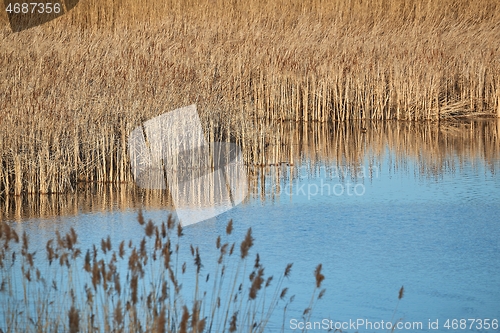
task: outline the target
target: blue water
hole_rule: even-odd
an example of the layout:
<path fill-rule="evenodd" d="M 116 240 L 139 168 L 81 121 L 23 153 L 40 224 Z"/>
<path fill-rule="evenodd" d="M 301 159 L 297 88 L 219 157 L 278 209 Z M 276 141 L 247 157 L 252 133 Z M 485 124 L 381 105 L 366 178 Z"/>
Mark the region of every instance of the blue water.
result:
<path fill-rule="evenodd" d="M 326 289 L 326 295 L 315 305 L 310 321 L 342 325 L 344 332 L 390 332 L 380 326 L 381 321 L 418 325 L 404 331 L 439 332 L 492 332 L 500 329 L 479 329 L 478 319 L 500 320 L 500 177 L 479 159 L 464 160 L 452 156 L 444 167 L 432 174 L 421 172 L 422 162 L 404 156 L 396 168 L 395 157 L 389 150 L 376 165 L 366 160 L 359 166 L 365 174 L 340 176 L 331 165 L 303 161 L 302 167 L 293 170 L 283 169 L 288 176 L 281 179 L 280 194 L 273 196 L 268 192 L 264 201 L 258 196 L 248 198 L 246 202 L 214 219 L 186 227 L 182 241 L 199 247 L 204 265 L 201 273 L 206 274 L 214 268 L 217 255 L 214 246 L 217 235 L 224 233 L 227 220 L 234 219 L 234 239 L 241 241 L 250 226 L 256 241 L 251 253 L 251 261 L 259 253 L 267 275 L 280 275 L 288 263 L 294 263 L 291 276 L 284 282 L 296 296 L 284 318 L 285 333 L 302 324 L 302 312 L 308 306 L 315 284 L 313 272 L 317 264 L 322 263 L 325 277 L 321 287 Z M 136 222 L 136 210 L 81 214 L 71 217 L 59 217 L 52 219 L 33 219 L 17 224 L 18 231 L 27 230 L 31 238 L 43 244 L 52 237 L 55 229 L 65 231 L 74 226 L 84 249 L 109 234 L 113 240 L 131 239 L 138 243 L 143 232 Z M 280 331 L 284 312 L 277 310 L 266 331 L 271 332 Z M 453 319 L 475 319 L 473 326 L 454 330 L 451 326 Z M 166 220 L 168 210 L 145 211 L 145 216 L 156 221 Z M 277 190 L 279 186 L 269 176 L 265 187 Z M 398 301 L 398 291 L 404 286 L 404 297 Z M 435 324 L 437 329 L 429 329 L 429 321 Z M 191 282 L 186 281 L 184 287 L 188 292 Z M 361 326 L 344 326 L 353 321 Z M 448 319 L 450 328 L 444 327 Z M 314 331 L 327 331 L 322 327 Z"/>

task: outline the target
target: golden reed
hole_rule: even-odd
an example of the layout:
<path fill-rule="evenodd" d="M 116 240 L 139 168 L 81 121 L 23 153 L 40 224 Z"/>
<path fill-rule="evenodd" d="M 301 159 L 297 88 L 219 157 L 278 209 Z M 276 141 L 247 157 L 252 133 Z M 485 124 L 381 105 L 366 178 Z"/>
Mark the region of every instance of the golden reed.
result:
<path fill-rule="evenodd" d="M 287 308 L 294 296 L 286 297 L 288 287 L 284 286 L 289 277 L 292 264 L 288 264 L 283 273 L 278 273 L 274 283 L 272 276 L 266 276 L 257 252 L 254 266 L 248 256 L 253 244 L 250 229 L 240 245 L 241 255 L 224 251 L 231 244 L 232 249 L 239 243 L 231 237 L 232 221 L 227 225 L 226 234 L 218 236 L 217 245 L 221 240 L 225 244 L 219 248 L 221 259 L 214 262 L 218 257 L 204 251 L 200 257 L 199 250 L 191 245 L 192 257 L 183 255 L 179 248 L 188 245 L 180 240 L 182 229 L 170 216 L 167 223 L 155 224 L 150 220 L 146 223 L 141 211 L 137 221 L 144 229 L 142 240 L 130 241 L 127 247 L 123 239 L 118 248 L 112 246 L 110 238 L 102 239 L 100 249 L 95 245 L 87 249 L 81 249 L 76 232 L 72 229 L 65 235 L 56 232 L 56 238 L 46 242 L 47 258 L 43 253 L 31 252 L 29 236 L 24 232 L 20 238 L 9 222 L 0 221 L 0 323 L 11 332 L 155 332 L 160 333 L 172 332 L 245 332 L 264 333 L 273 313 L 278 308 L 283 308 L 283 316 L 287 315 Z M 319 291 L 318 277 L 323 280 L 320 264 L 315 271 L 316 282 L 312 290 L 314 299 L 317 293 L 324 294 L 324 289 Z M 182 272 L 178 272 L 179 259 L 182 263 Z M 189 281 L 194 279 L 196 286 L 190 286 Z M 206 268 L 201 262 L 204 257 Z"/>
<path fill-rule="evenodd" d="M 242 145 L 262 146 L 244 157 L 249 164 L 266 164 L 266 157 L 262 154 L 268 123 L 277 121 L 312 122 L 351 121 L 355 119 L 378 120 L 439 120 L 459 117 L 500 116 L 500 27 L 500 4 L 493 0 L 466 1 L 462 0 L 426 1 L 420 0 L 331 1 L 265 0 L 247 1 L 211 0 L 187 1 L 173 0 L 144 4 L 129 0 L 119 2 L 82 0 L 71 12 L 52 22 L 14 34 L 10 32 L 5 12 L 0 20 L 0 194 L 55 193 L 74 191 L 78 182 L 131 182 L 127 149 L 127 134 L 143 121 L 178 107 L 196 103 L 209 141 L 224 139 L 238 140 Z"/>

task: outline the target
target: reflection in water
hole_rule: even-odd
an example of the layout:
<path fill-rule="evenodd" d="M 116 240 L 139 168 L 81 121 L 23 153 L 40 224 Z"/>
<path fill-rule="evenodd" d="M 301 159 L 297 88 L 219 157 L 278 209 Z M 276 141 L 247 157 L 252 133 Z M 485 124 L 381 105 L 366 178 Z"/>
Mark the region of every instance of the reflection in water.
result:
<path fill-rule="evenodd" d="M 445 123 L 437 124 L 394 121 L 380 122 L 361 121 L 357 122 L 324 124 L 318 123 L 258 123 L 252 135 L 236 141 L 242 148 L 243 158 L 247 166 L 248 189 L 251 197 L 260 196 L 263 200 L 281 190 L 280 185 L 283 180 L 294 180 L 302 173 L 317 173 L 323 167 L 328 167 L 331 174 L 337 174 L 339 178 L 372 178 L 390 152 L 391 168 L 394 172 L 413 163 L 417 168 L 419 177 L 439 179 L 443 174 L 453 172 L 462 167 L 466 161 L 483 161 L 492 174 L 498 172 L 500 157 L 500 119 L 470 122 Z M 0 198 L 0 218 L 20 220 L 25 218 L 70 215 L 92 211 L 123 210 L 140 206 L 147 208 L 173 207 L 171 190 L 143 190 L 132 184 L 80 184 L 80 188 L 75 193 L 62 195 L 9 197 Z M 208 199 L 196 196 L 204 196 L 202 191 L 186 188 L 184 183 L 184 188 L 174 192 L 178 194 L 189 192 L 193 194 L 183 205 L 194 205 Z M 205 195 L 214 195 L 209 190 Z M 183 201 L 178 197 L 177 202 Z"/>
<path fill-rule="evenodd" d="M 312 269 L 316 263 L 323 263 L 327 293 L 315 309 L 313 321 L 327 318 L 337 321 L 364 319 L 372 322 L 389 321 L 394 313 L 399 287 L 405 285 L 405 296 L 398 305 L 397 318 L 424 323 L 423 331 L 432 331 L 425 326 L 429 320 L 445 322 L 447 318 L 500 318 L 500 263 L 496 258 L 500 250 L 500 231 L 497 217 L 500 213 L 500 186 L 497 173 L 500 166 L 499 123 L 487 121 L 465 124 L 368 123 L 320 125 L 311 123 L 306 130 L 297 124 L 265 125 L 266 133 L 253 148 L 250 141 L 240 142 L 246 163 L 249 193 L 246 202 L 216 218 L 184 229 L 183 245 L 199 246 L 204 266 L 202 273 L 209 274 L 219 255 L 212 241 L 224 231 L 228 220 L 234 219 L 233 236 L 242 239 L 251 226 L 255 240 L 254 251 L 261 255 L 267 274 L 277 276 L 285 263 L 294 262 L 290 291 L 296 294 L 296 301 L 289 306 L 285 321 L 285 329 L 291 319 L 299 319 L 310 300 Z M 75 227 L 82 249 L 91 248 L 109 234 L 114 245 L 128 239 L 138 244 L 142 228 L 137 224 L 135 207 L 146 207 L 145 218 L 160 223 L 172 209 L 172 194 L 166 191 L 141 190 L 131 184 L 113 188 L 104 184 L 94 184 L 74 195 L 12 198 L 2 206 L 3 218 L 14 218 L 20 221 L 38 215 L 54 218 L 32 218 L 22 223 L 13 224 L 20 234 L 25 230 L 37 247 L 37 253 L 45 253 L 44 244 L 59 230 L 62 234 Z M 281 313 L 270 319 L 269 331 L 279 331 L 283 322 Z M 194 282 L 184 275 L 182 283 L 188 295 L 194 288 Z M 194 261 L 188 250 L 178 263 Z M 248 162 L 255 158 L 260 158 L 258 165 Z"/>
<path fill-rule="evenodd" d="M 168 188 L 175 206 L 179 221 L 184 226 L 200 222 L 217 216 L 239 204 L 243 201 L 247 193 L 246 175 L 243 164 L 243 160 L 240 148 L 233 143 L 220 142 L 206 143 L 204 135 L 195 104 L 171 111 L 151 119 L 134 129 L 130 135 L 128 143 L 131 162 L 131 168 L 136 183 L 140 188 L 161 190 Z"/>

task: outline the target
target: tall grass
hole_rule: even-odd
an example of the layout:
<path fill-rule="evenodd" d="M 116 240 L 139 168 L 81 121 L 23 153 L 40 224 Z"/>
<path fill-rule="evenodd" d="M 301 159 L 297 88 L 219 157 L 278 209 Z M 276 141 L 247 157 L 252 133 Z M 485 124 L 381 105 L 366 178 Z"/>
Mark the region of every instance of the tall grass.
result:
<path fill-rule="evenodd" d="M 292 0 L 250 1 L 185 1 L 173 0 L 157 3 L 139 4 L 130 0 L 118 2 L 81 1 L 72 11 L 57 20 L 16 34 L 10 33 L 6 18 L 1 19 L 0 43 L 0 192 L 5 194 L 69 192 L 75 190 L 77 182 L 132 182 L 126 147 L 127 138 L 131 130 L 146 120 L 178 107 L 197 103 L 208 141 L 236 139 L 245 147 L 264 141 L 263 132 L 269 123 L 278 121 L 317 122 L 364 120 L 440 120 L 457 117 L 500 116 L 500 52 L 497 42 L 500 38 L 500 6 L 493 0 L 397 1 L 296 1 Z M 261 148 L 246 156 L 248 164 L 266 163 Z"/>
<path fill-rule="evenodd" d="M 289 289 L 284 284 L 291 274 L 292 264 L 287 264 L 279 278 L 267 277 L 259 255 L 255 253 L 255 260 L 250 259 L 254 242 L 251 227 L 240 244 L 232 240 L 233 221 L 228 222 L 225 235 L 218 236 L 214 243 L 217 255 L 207 260 L 197 247 L 190 246 L 191 259 L 182 255 L 185 245 L 182 227 L 171 218 L 159 225 L 145 219 L 140 211 L 137 219 L 143 228 L 144 234 L 141 240 L 113 244 L 109 236 L 89 249 L 80 249 L 77 233 L 72 229 L 64 236 L 56 232 L 55 238 L 48 241 L 45 247 L 46 254 L 32 252 L 28 235 L 24 233 L 20 237 L 8 223 L 0 222 L 0 308 L 0 329 L 4 332 L 178 332 L 265 332 L 274 310 L 281 307 L 285 310 L 291 300 Z M 312 305 L 326 293 L 321 287 L 324 278 L 318 265 L 310 284 L 313 294 Z M 306 310 L 309 314 L 312 310 L 311 304 Z"/>

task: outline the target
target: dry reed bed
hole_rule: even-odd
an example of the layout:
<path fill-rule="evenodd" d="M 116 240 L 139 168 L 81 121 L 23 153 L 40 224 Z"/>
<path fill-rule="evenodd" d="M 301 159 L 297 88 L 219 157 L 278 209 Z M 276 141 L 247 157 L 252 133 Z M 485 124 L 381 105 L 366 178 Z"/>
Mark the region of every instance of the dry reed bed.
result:
<path fill-rule="evenodd" d="M 299 168 L 307 167 L 312 169 L 324 167 L 336 170 L 340 177 L 356 177 L 356 171 L 365 172 L 360 176 L 365 178 L 376 177 L 389 148 L 392 163 L 390 168 L 395 169 L 414 163 L 418 166 L 422 177 L 439 177 L 445 173 L 458 169 L 462 161 L 475 160 L 484 161 L 492 173 L 496 173 L 500 168 L 500 121 L 461 122 L 442 124 L 421 123 L 396 121 L 377 122 L 367 121 L 336 122 L 331 124 L 312 123 L 302 124 L 293 122 L 281 123 L 271 123 L 255 129 L 256 134 L 246 140 L 244 152 L 247 160 L 257 160 L 255 164 L 247 166 L 249 197 L 260 197 L 264 200 L 270 199 L 280 187 L 270 188 L 270 183 L 279 187 L 284 177 L 295 179 Z M 142 207 L 150 208 L 173 207 L 170 195 L 167 191 L 139 190 L 133 183 L 127 184 L 98 183 L 94 184 L 79 184 L 78 192 L 49 196 L 26 195 L 16 197 L 10 195 L 0 199 L 0 220 L 20 220 L 26 218 L 77 214 L 78 212 L 120 210 Z M 375 175 L 370 175 L 368 166 L 373 168 Z M 191 198 L 194 205 L 199 198 Z"/>
<path fill-rule="evenodd" d="M 261 137 L 269 122 L 281 120 L 326 122 L 359 119 L 381 119 L 432 120 L 460 116 L 500 115 L 500 6 L 494 1 L 445 1 L 438 3 L 419 1 L 312 1 L 307 4 L 299 1 L 171 1 L 160 4 L 140 5 L 129 0 L 122 3 L 83 1 L 68 14 L 48 24 L 15 34 L 10 33 L 5 22 L 0 35 L 0 194 L 68 192 L 75 189 L 78 181 L 97 182 L 131 182 L 131 176 L 126 147 L 128 133 L 143 121 L 183 105 L 197 103 L 208 140 L 233 139 L 241 142 L 242 147 L 263 145 L 268 138 Z M 245 157 L 248 164 L 262 164 L 265 159 L 259 148 L 250 150 Z"/>

